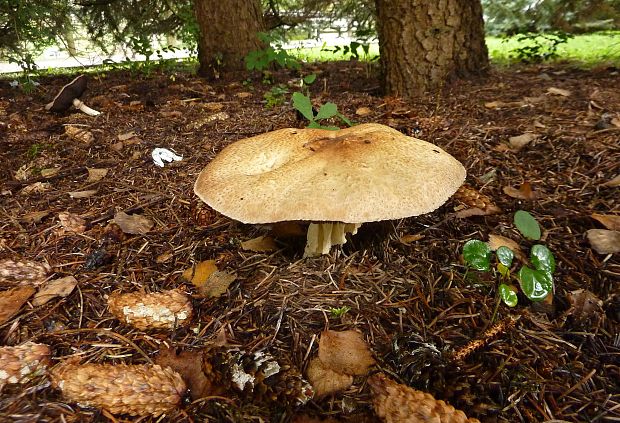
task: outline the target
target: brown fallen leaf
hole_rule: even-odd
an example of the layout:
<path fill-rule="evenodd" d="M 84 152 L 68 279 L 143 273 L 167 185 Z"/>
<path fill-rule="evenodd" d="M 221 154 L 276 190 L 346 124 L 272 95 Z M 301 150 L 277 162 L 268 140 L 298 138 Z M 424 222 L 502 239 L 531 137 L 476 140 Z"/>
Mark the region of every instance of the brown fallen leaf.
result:
<path fill-rule="evenodd" d="M 571 316 L 578 321 L 583 321 L 597 319 L 603 314 L 603 301 L 598 298 L 595 294 L 590 291 L 581 289 L 570 292 L 568 295 L 568 299 L 571 306 L 566 312 L 566 314 Z"/>
<path fill-rule="evenodd" d="M 122 211 L 117 213 L 114 217 L 113 222 L 117 224 L 121 229 L 124 233 L 131 234 L 145 234 L 149 232 L 154 225 L 154 223 L 149 219 L 139 214 L 129 215 Z"/>
<path fill-rule="evenodd" d="M 519 151 L 520 150 L 534 140 L 538 138 L 538 135 L 533 133 L 527 133 L 517 136 L 509 137 L 509 143 L 510 147 L 515 151 Z"/>
<path fill-rule="evenodd" d="M 30 212 L 25 214 L 19 218 L 19 220 L 25 223 L 40 223 L 42 219 L 49 215 L 52 212 L 48 211 L 33 211 L 35 212 Z"/>
<path fill-rule="evenodd" d="M 35 288 L 31 286 L 25 285 L 26 286 L 21 286 L 5 291 L 0 291 L 0 325 L 6 322 L 19 312 L 21 308 L 35 292 Z"/>
<path fill-rule="evenodd" d="M 70 294 L 78 283 L 74 276 L 68 276 L 58 279 L 52 280 L 44 284 L 35 295 L 31 303 L 35 306 L 40 306 L 57 297 L 65 298 Z"/>
<path fill-rule="evenodd" d="M 529 182 L 523 182 L 518 189 L 511 186 L 504 186 L 502 190 L 507 195 L 514 198 L 525 200 L 533 200 L 540 197 L 538 192 L 533 190 Z"/>
<path fill-rule="evenodd" d="M 487 108 L 492 109 L 508 107 L 520 107 L 525 105 L 526 103 L 522 101 L 505 102 L 501 101 L 494 101 L 490 102 L 487 102 L 483 105 Z"/>
<path fill-rule="evenodd" d="M 603 229 L 591 229 L 587 231 L 587 237 L 593 249 L 600 254 L 608 254 L 620 252 L 620 231 L 615 231 Z"/>
<path fill-rule="evenodd" d="M 552 87 L 551 87 L 547 89 L 547 93 L 549 94 L 556 95 L 560 96 L 567 97 L 571 96 L 571 91 L 563 89 Z"/>
<path fill-rule="evenodd" d="M 277 246 L 273 238 L 266 236 L 260 236 L 241 243 L 241 247 L 243 250 L 257 252 L 271 252 L 277 250 Z"/>
<path fill-rule="evenodd" d="M 41 169 L 40 173 L 42 177 L 49 178 L 50 178 L 56 175 L 60 172 L 60 168 L 58 167 L 54 167 L 56 168 L 49 168 Z"/>
<path fill-rule="evenodd" d="M 160 111 L 159 113 L 162 117 L 169 118 L 178 118 L 183 116 L 184 114 L 180 111 L 174 110 L 172 111 Z"/>
<path fill-rule="evenodd" d="M 252 96 L 252 93 L 248 92 L 240 92 L 236 94 L 235 95 L 235 96 L 241 99 L 243 99 L 248 98 Z"/>
<path fill-rule="evenodd" d="M 326 330 L 321 333 L 318 352 L 318 357 L 325 366 L 339 373 L 351 375 L 364 375 L 375 362 L 367 344 L 364 340 L 361 333 L 353 330 L 339 331 Z"/>
<path fill-rule="evenodd" d="M 214 395 L 219 395 L 224 391 L 213 385 L 212 381 L 210 381 L 202 370 L 202 364 L 203 350 L 183 351 L 177 353 L 173 347 L 161 349 L 159 353 L 155 358 L 155 363 L 165 368 L 170 368 L 181 375 L 189 390 L 192 400 Z"/>
<path fill-rule="evenodd" d="M 160 264 L 164 263 L 168 261 L 175 256 L 173 251 L 167 251 L 161 254 L 156 257 L 156 263 Z"/>
<path fill-rule="evenodd" d="M 307 368 L 306 373 L 308 380 L 311 384 L 317 397 L 320 397 L 345 390 L 351 386 L 353 382 L 353 376 L 339 373 L 326 366 L 318 357 L 314 357 L 310 362 Z"/>
<path fill-rule="evenodd" d="M 94 134 L 86 129 L 71 125 L 67 125 L 65 128 L 65 134 L 72 140 L 80 142 L 84 144 L 91 144 L 94 140 Z"/>
<path fill-rule="evenodd" d="M 88 174 L 88 176 L 86 180 L 86 183 L 92 183 L 97 182 L 104 178 L 107 174 L 109 170 L 110 169 L 100 168 L 87 168 Z"/>
<path fill-rule="evenodd" d="M 398 240 L 405 245 L 409 245 L 412 243 L 422 239 L 426 236 L 425 235 L 419 234 L 408 234 L 401 236 Z"/>
<path fill-rule="evenodd" d="M 218 270 L 215 260 L 205 260 L 187 269 L 182 273 L 181 277 L 186 281 L 191 283 L 198 288 L 202 287 L 206 283 L 208 279 L 211 274 Z"/>
<path fill-rule="evenodd" d="M 620 215 L 606 215 L 594 213 L 591 217 L 603 224 L 607 229 L 615 231 L 620 231 Z"/>
<path fill-rule="evenodd" d="M 620 174 L 606 182 L 601 184 L 601 186 L 605 186 L 614 187 L 620 186 Z"/>
<path fill-rule="evenodd" d="M 78 215 L 72 213 L 66 212 L 61 212 L 58 216 L 60 224 L 64 230 L 71 232 L 79 233 L 83 233 L 86 229 L 86 222 L 83 218 Z"/>
<path fill-rule="evenodd" d="M 372 112 L 370 108 L 366 107 L 359 107 L 355 112 L 356 115 L 360 116 L 364 116 L 368 115 Z"/>
<path fill-rule="evenodd" d="M 76 199 L 88 198 L 91 197 L 97 193 L 97 190 L 86 190 L 82 191 L 76 191 L 70 192 L 68 193 L 71 198 Z"/>
<path fill-rule="evenodd" d="M 136 133 L 134 131 L 130 131 L 130 132 L 119 134 L 117 137 L 119 141 L 124 141 L 137 137 Z"/>
<path fill-rule="evenodd" d="M 498 235 L 493 234 L 489 234 L 489 239 L 488 243 L 492 251 L 496 251 L 499 247 L 504 246 L 510 249 L 522 262 L 526 262 L 526 257 L 518 243 L 509 238 Z"/>
<path fill-rule="evenodd" d="M 25 196 L 43 193 L 52 190 L 52 184 L 45 182 L 36 182 L 21 189 L 20 194 Z"/>
<path fill-rule="evenodd" d="M 232 282 L 236 281 L 236 275 L 223 271 L 218 270 L 212 273 L 208 278 L 205 284 L 204 284 L 198 288 L 199 293 L 204 297 L 209 298 L 213 298 L 218 297 L 225 293 Z"/>

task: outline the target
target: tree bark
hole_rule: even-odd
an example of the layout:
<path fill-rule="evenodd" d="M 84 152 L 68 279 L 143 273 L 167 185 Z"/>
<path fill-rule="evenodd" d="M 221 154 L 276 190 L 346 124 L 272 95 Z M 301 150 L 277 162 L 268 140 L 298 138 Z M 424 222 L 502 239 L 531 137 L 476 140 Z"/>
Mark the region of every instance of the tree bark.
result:
<path fill-rule="evenodd" d="M 484 72 L 488 66 L 488 55 L 484 37 L 484 27 L 481 0 L 443 0 L 433 1 L 411 0 L 376 0 L 378 29 L 383 86 L 385 94 L 408 98 L 413 98 L 421 95 L 425 92 L 440 88 L 445 84 L 455 78 L 464 77 Z"/>
<path fill-rule="evenodd" d="M 258 32 L 264 31 L 264 24 L 260 0 L 194 0 L 194 10 L 200 33 L 198 43 L 199 75 L 218 78 L 221 71 L 231 71 L 244 69 L 244 57 L 251 51 L 264 48 L 256 36 Z"/>

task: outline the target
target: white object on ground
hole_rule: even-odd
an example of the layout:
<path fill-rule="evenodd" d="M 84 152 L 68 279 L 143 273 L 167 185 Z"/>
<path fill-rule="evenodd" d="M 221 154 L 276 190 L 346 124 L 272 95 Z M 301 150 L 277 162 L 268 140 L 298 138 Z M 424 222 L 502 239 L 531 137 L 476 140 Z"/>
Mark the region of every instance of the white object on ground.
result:
<path fill-rule="evenodd" d="M 164 167 L 164 162 L 169 163 L 173 161 L 179 161 L 183 159 L 183 157 L 175 154 L 175 153 L 167 149 L 163 148 L 155 148 L 152 152 L 152 157 L 154 164 L 160 167 Z"/>

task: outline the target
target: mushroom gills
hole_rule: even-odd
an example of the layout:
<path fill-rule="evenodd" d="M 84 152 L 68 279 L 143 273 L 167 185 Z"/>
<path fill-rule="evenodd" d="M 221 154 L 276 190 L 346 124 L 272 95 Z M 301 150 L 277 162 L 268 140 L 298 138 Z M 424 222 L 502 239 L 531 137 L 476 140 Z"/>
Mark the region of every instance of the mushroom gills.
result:
<path fill-rule="evenodd" d="M 303 257 L 313 257 L 328 253 L 332 245 L 338 245 L 346 243 L 346 233 L 356 234 L 358 229 L 361 225 L 361 223 L 326 222 L 310 223 L 307 234 L 307 241 Z"/>

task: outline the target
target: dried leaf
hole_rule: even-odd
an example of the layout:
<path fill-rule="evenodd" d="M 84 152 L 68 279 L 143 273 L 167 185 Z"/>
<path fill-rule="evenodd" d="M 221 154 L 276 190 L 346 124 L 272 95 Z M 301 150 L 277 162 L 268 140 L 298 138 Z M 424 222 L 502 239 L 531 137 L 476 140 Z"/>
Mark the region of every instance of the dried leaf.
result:
<path fill-rule="evenodd" d="M 137 137 L 136 133 L 134 131 L 130 131 L 130 132 L 119 134 L 117 137 L 119 141 L 124 141 Z"/>
<path fill-rule="evenodd" d="M 41 169 L 40 173 L 42 177 L 49 178 L 50 178 L 58 174 L 60 170 L 61 169 L 57 167 L 55 168 L 49 168 Z"/>
<path fill-rule="evenodd" d="M 563 89 L 552 87 L 551 87 L 547 89 L 547 93 L 554 95 L 560 95 L 558 96 L 568 97 L 571 95 L 571 91 Z"/>
<path fill-rule="evenodd" d="M 42 219 L 49 215 L 51 211 L 33 211 L 35 212 L 31 212 L 27 213 L 19 218 L 19 220 L 25 223 L 40 223 Z"/>
<path fill-rule="evenodd" d="M 531 185 L 527 182 L 525 182 L 517 189 L 511 186 L 503 186 L 503 192 L 510 197 L 525 200 L 533 200 L 539 197 L 539 194 L 531 188 Z"/>
<path fill-rule="evenodd" d="M 84 191 L 78 191 L 70 192 L 68 193 L 71 198 L 76 199 L 88 198 L 96 194 L 98 190 L 86 190 Z"/>
<path fill-rule="evenodd" d="M 277 250 L 277 246 L 273 238 L 266 236 L 260 236 L 241 243 L 242 249 L 247 251 L 262 252 L 271 252 Z"/>
<path fill-rule="evenodd" d="M 172 258 L 173 256 L 174 258 L 174 252 L 172 251 L 167 251 L 161 254 L 156 257 L 156 263 L 161 264 L 166 262 Z"/>
<path fill-rule="evenodd" d="M 61 212 L 58 216 L 62 228 L 68 231 L 77 233 L 81 233 L 85 231 L 86 227 L 86 222 L 83 218 L 78 215 L 67 212 Z"/>
<path fill-rule="evenodd" d="M 2 325 L 19 312 L 21 308 L 34 293 L 35 289 L 31 286 L 25 285 L 27 286 L 21 286 L 5 291 L 0 291 L 0 325 Z"/>
<path fill-rule="evenodd" d="M 40 306 L 57 297 L 67 297 L 74 289 L 78 282 L 72 275 L 65 277 L 49 281 L 42 286 L 33 298 L 32 303 L 35 306 Z"/>
<path fill-rule="evenodd" d="M 596 214 L 592 214 L 592 218 L 598 221 L 606 227 L 607 229 L 615 231 L 620 231 L 620 215 L 606 215 L 600 214 L 594 213 Z"/>
<path fill-rule="evenodd" d="M 225 293 L 232 282 L 236 281 L 236 275 L 223 271 L 218 270 L 212 273 L 208 278 L 205 284 L 199 287 L 199 292 L 203 297 L 212 298 L 218 297 Z"/>
<path fill-rule="evenodd" d="M 86 182 L 87 183 L 92 183 L 97 182 L 104 178 L 107 174 L 109 170 L 110 169 L 101 168 L 103 169 L 95 168 L 87 168 L 88 172 L 88 176 Z"/>
<path fill-rule="evenodd" d="M 240 92 L 236 94 L 236 98 L 237 97 L 241 99 L 244 99 L 252 96 L 252 93 L 248 92 Z"/>
<path fill-rule="evenodd" d="M 306 371 L 307 377 L 313 388 L 316 396 L 320 397 L 345 390 L 351 386 L 353 382 L 353 376 L 339 373 L 329 368 L 317 357 L 311 360 Z"/>
<path fill-rule="evenodd" d="M 526 258 L 518 243 L 509 238 L 498 235 L 493 234 L 489 234 L 489 239 L 488 243 L 492 251 L 496 251 L 500 247 L 504 246 L 510 249 L 521 261 L 525 261 Z"/>
<path fill-rule="evenodd" d="M 538 135 L 533 133 L 527 133 L 517 136 L 510 137 L 509 140 L 510 147 L 515 151 L 519 151 L 520 150 L 527 145 L 532 141 L 538 138 Z"/>
<path fill-rule="evenodd" d="M 401 236 L 399 239 L 400 242 L 406 245 L 410 245 L 411 243 L 415 242 L 424 238 L 426 236 L 419 234 L 408 234 Z"/>
<path fill-rule="evenodd" d="M 603 229 L 592 229 L 587 231 L 587 237 L 593 249 L 600 254 L 607 254 L 620 252 L 620 231 L 615 231 Z"/>
<path fill-rule="evenodd" d="M 355 114 L 359 116 L 366 116 L 370 114 L 372 112 L 370 108 L 366 107 L 361 107 L 356 110 Z"/>
<path fill-rule="evenodd" d="M 601 185 L 601 186 L 605 186 L 614 187 L 620 186 L 620 174 L 618 175 L 612 179 L 602 184 Z"/>
<path fill-rule="evenodd" d="M 487 108 L 492 109 L 507 107 L 520 107 L 525 105 L 526 103 L 522 101 L 507 102 L 499 101 L 494 101 L 490 102 L 487 102 L 483 105 Z"/>
<path fill-rule="evenodd" d="M 49 183 L 45 182 L 36 182 L 34 183 L 29 185 L 23 188 L 20 192 L 21 195 L 29 195 L 43 193 L 51 190 L 53 186 Z"/>
<path fill-rule="evenodd" d="M 207 260 L 199 263 L 185 270 L 181 276 L 182 278 L 191 283 L 198 288 L 201 288 L 207 281 L 210 275 L 217 271 L 218 269 L 214 260 Z"/>
<path fill-rule="evenodd" d="M 149 219 L 141 215 L 137 214 L 129 215 L 124 212 L 119 212 L 114 216 L 113 222 L 117 224 L 121 229 L 124 233 L 131 234 L 145 234 L 149 232 L 154 225 L 154 223 Z"/>
<path fill-rule="evenodd" d="M 615 117 L 610 120 L 610 122 L 611 124 L 618 128 L 620 128 L 620 119 L 619 117 Z"/>
<path fill-rule="evenodd" d="M 180 111 L 173 110 L 175 111 L 160 111 L 159 113 L 162 117 L 169 118 L 176 118 L 184 116 L 182 115 L 184 114 Z"/>
<path fill-rule="evenodd" d="M 93 133 L 83 128 L 77 127 L 78 126 L 66 125 L 65 128 L 65 134 L 71 139 L 85 144 L 89 144 L 94 141 L 94 137 Z"/>
<path fill-rule="evenodd" d="M 214 385 L 208 379 L 202 369 L 202 364 L 203 350 L 183 351 L 177 354 L 174 348 L 169 348 L 161 350 L 155 359 L 155 363 L 160 365 L 165 368 L 169 367 L 176 372 L 179 373 L 187 385 L 192 400 L 196 400 L 207 396 L 216 395 L 220 393 Z"/>
<path fill-rule="evenodd" d="M 111 149 L 117 152 L 121 152 L 124 146 L 124 144 L 122 141 L 118 141 L 120 142 L 115 143 L 110 146 Z"/>
<path fill-rule="evenodd" d="M 369 349 L 361 334 L 356 331 L 350 330 L 339 332 L 337 331 L 327 330 L 322 332 L 320 339 L 318 357 L 327 367 L 337 372 L 352 375 L 364 375 L 375 362 Z"/>
<path fill-rule="evenodd" d="M 571 305 L 570 309 L 566 313 L 573 316 L 577 320 L 586 320 L 600 316 L 603 311 L 603 301 L 598 298 L 595 294 L 590 291 L 581 289 L 570 292 L 568 295 L 568 299 Z"/>

